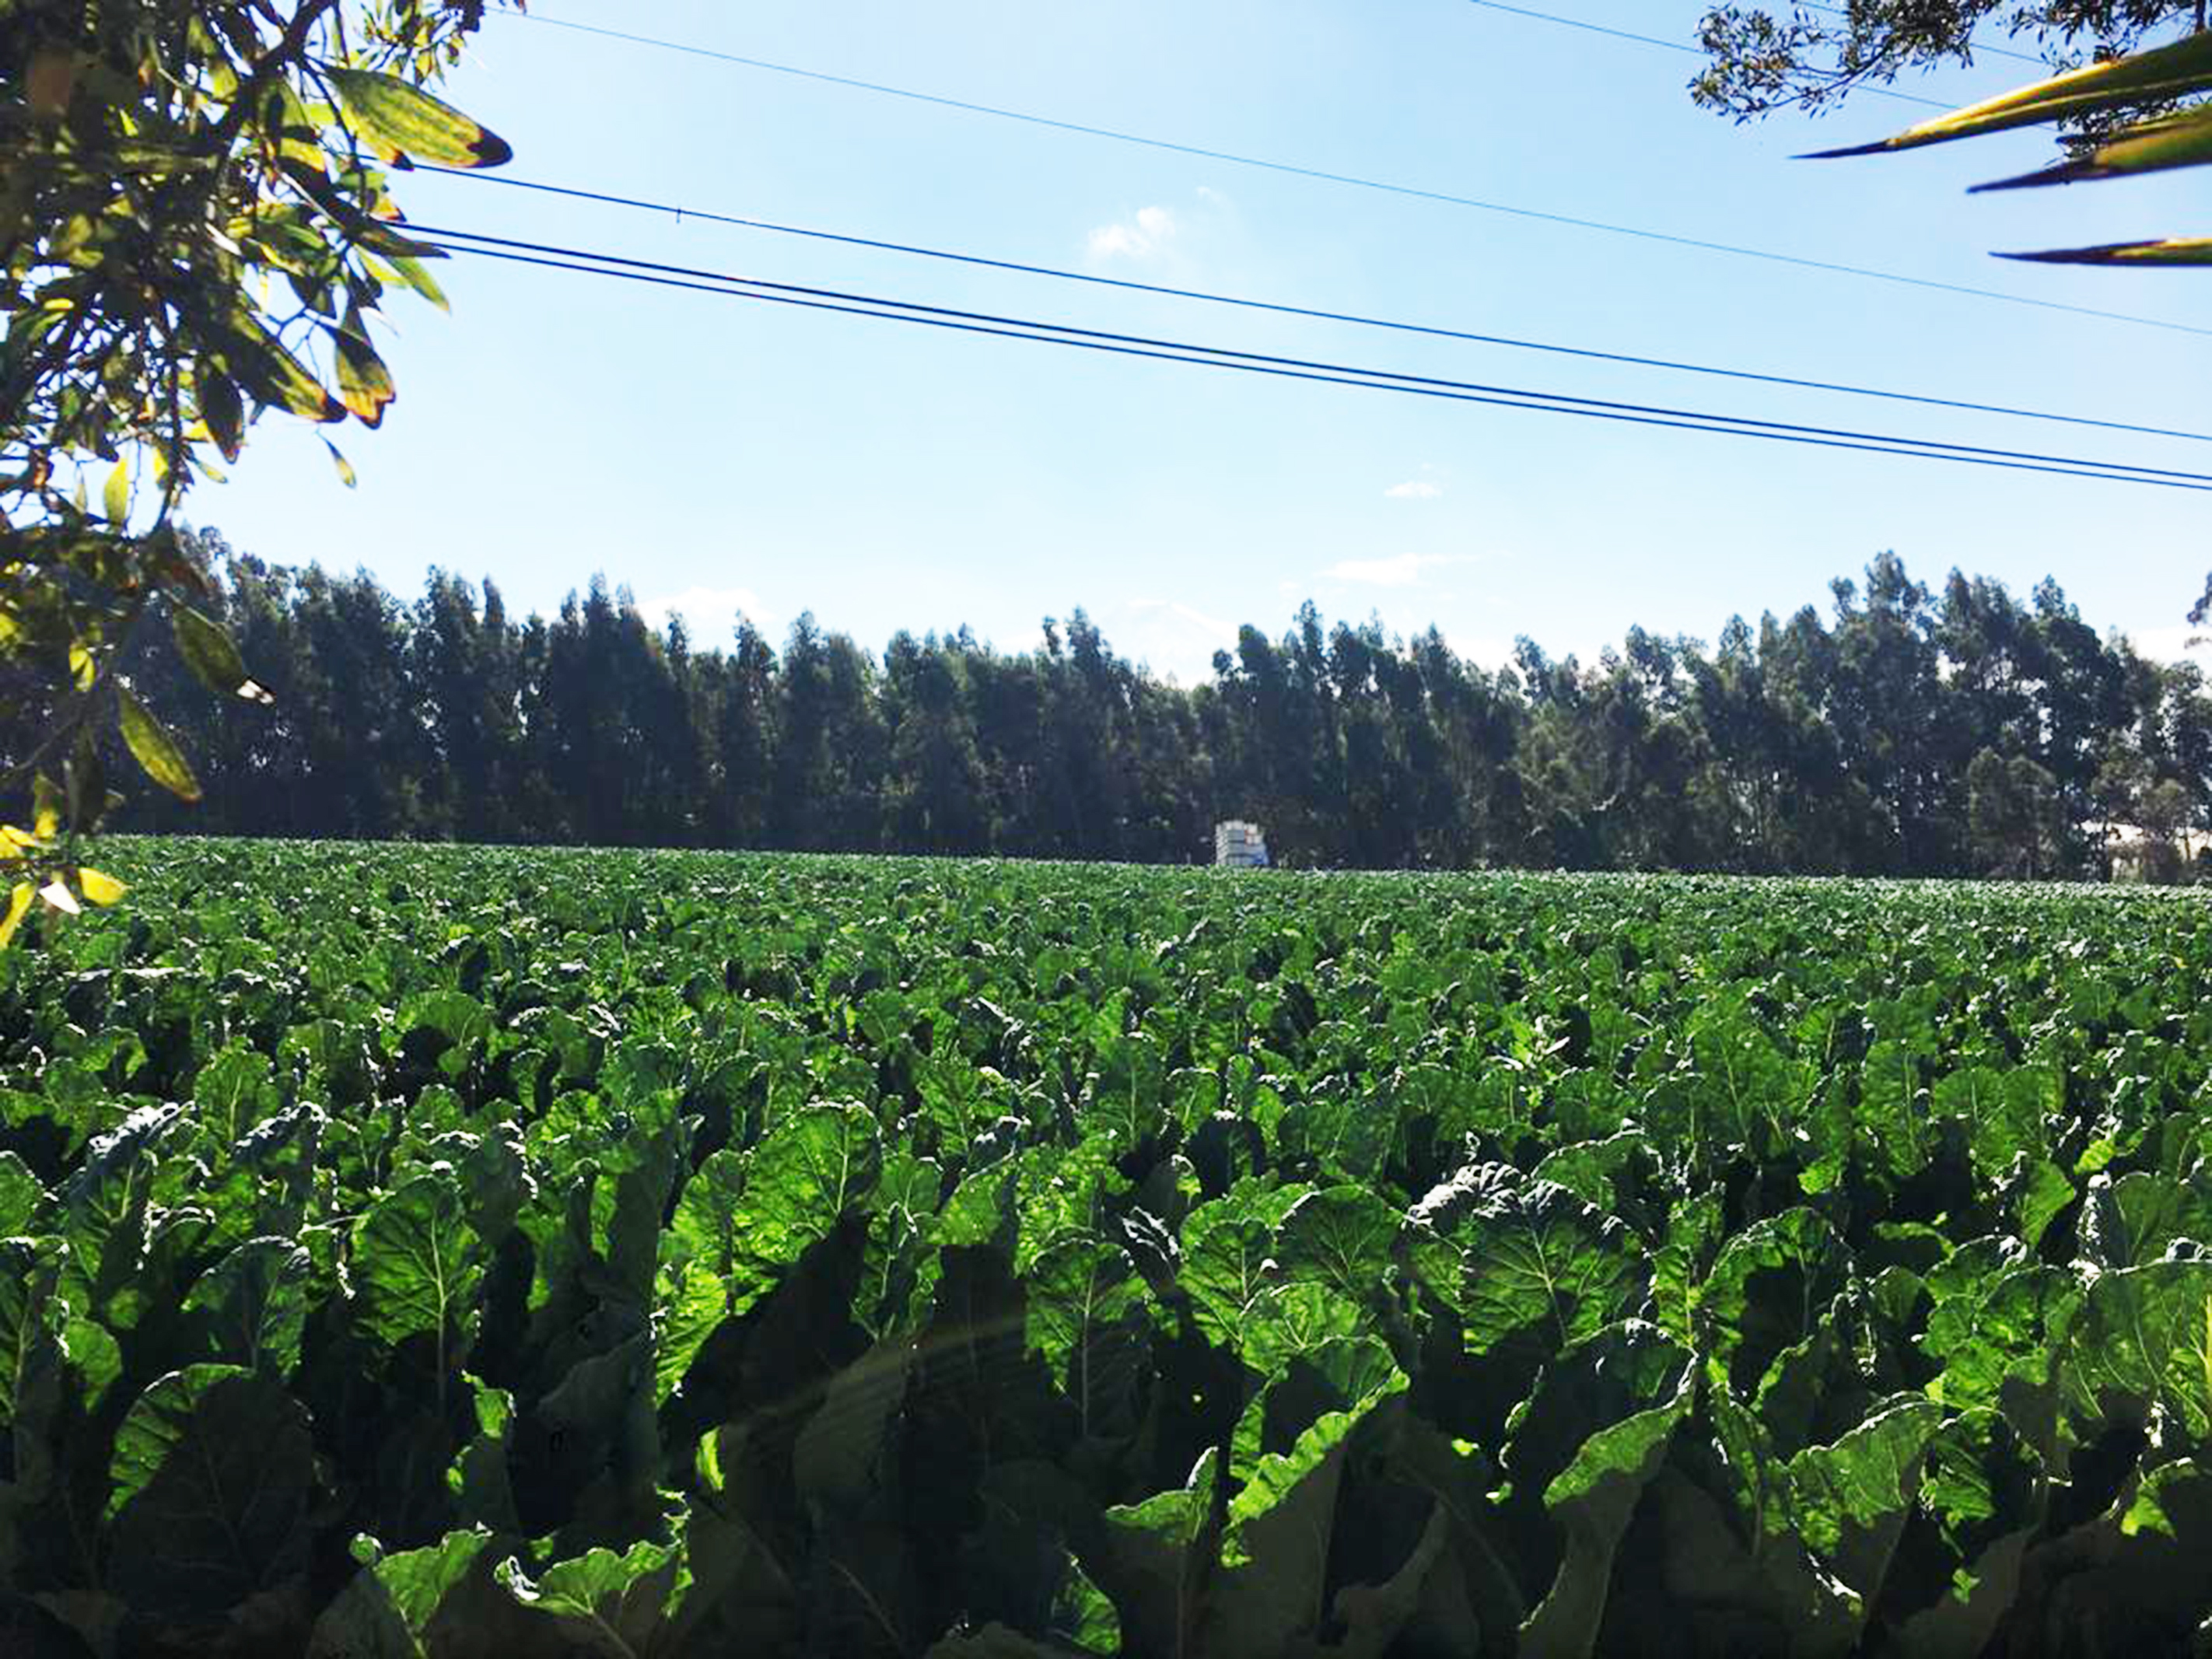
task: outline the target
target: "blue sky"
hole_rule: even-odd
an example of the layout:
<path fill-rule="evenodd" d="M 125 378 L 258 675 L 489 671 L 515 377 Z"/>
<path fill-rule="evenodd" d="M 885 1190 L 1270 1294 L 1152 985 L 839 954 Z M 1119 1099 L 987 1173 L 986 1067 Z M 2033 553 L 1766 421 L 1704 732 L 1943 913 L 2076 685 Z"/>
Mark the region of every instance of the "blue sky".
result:
<path fill-rule="evenodd" d="M 261 425 L 230 483 L 194 496 L 191 514 L 265 559 L 368 568 L 409 599 L 432 563 L 499 583 L 513 608 L 550 609 L 599 569 L 715 642 L 742 605 L 778 639 L 800 610 L 877 647 L 896 629 L 969 626 L 1005 648 L 1028 648 L 1042 618 L 1085 605 L 1121 650 L 1188 679 L 1244 620 L 1279 634 L 1299 600 L 1408 633 L 1434 622 L 1462 651 L 1494 660 L 1517 634 L 1587 654 L 1632 624 L 1711 639 L 1729 614 L 1792 610 L 1887 548 L 1930 581 L 1955 564 L 2026 590 L 2054 574 L 2090 620 L 2170 650 L 2206 567 L 2203 503 L 2186 494 L 1682 434 L 1271 381 L 457 259 L 441 269 L 454 314 L 398 297 L 386 345 L 402 392 L 382 431 L 340 433 L 361 483 L 343 489 L 312 434 L 278 419 Z M 2200 177 L 1968 198 L 1966 185 L 2044 163 L 2050 141 L 2033 132 L 1869 161 L 1797 162 L 1793 152 L 1880 136 L 1929 112 L 1864 96 L 1829 118 L 1737 127 L 1692 108 L 1683 88 L 1696 60 L 1446 0 L 1127 0 L 1110 5 L 868 0 L 532 0 L 533 18 L 493 17 L 448 94 L 514 143 L 513 176 L 1134 279 L 1500 334 L 2200 429 L 2209 337 L 1998 303 L 1500 216 L 1042 129 L 586 35 L 560 19 L 1330 171 L 2191 325 L 2212 325 L 2203 276 L 2008 265 L 1988 251 L 2203 231 Z M 769 277 L 1416 373 L 2199 469 L 2205 446 L 1820 396 L 1194 305 L 665 218 L 420 174 L 398 191 L 414 220 Z M 1557 0 L 1547 9 L 1686 41 L 1697 4 Z M 2034 72 L 1988 58 L 1901 88 L 1966 102 Z"/>

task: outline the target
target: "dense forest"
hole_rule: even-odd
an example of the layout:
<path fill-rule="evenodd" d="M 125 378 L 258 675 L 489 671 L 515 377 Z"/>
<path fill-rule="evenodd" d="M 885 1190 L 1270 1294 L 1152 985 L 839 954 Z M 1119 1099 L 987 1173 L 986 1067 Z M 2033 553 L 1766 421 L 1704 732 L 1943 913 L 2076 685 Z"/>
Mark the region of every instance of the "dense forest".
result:
<path fill-rule="evenodd" d="M 183 737 L 206 790 L 196 808 L 140 792 L 118 826 L 244 835 L 902 852 L 1176 861 L 1206 858 L 1217 818 L 1260 820 L 1281 863 L 1336 867 L 1515 866 L 1890 874 L 2188 878 L 2212 800 L 2212 698 L 2197 668 L 2150 662 L 2089 624 L 2051 582 L 2022 602 L 1997 583 L 1955 573 L 1931 588 L 1887 553 L 1789 618 L 1729 619 L 1714 645 L 1636 630 L 1589 665 L 1521 641 L 1514 663 L 1492 672 L 1455 654 L 1435 630 L 1406 641 L 1304 608 L 1279 640 L 1248 625 L 1204 685 L 1178 687 L 1119 657 L 1082 611 L 1044 624 L 1036 649 L 1009 654 L 957 631 L 895 636 L 879 657 L 802 616 L 779 647 L 739 617 L 722 643 L 653 623 L 601 579 L 551 617 L 512 617 L 495 587 L 432 570 L 422 598 L 404 604 L 368 575 L 273 567 L 204 533 L 226 621 L 274 703 L 217 702 L 192 684 L 163 630 L 149 630 L 132 670 L 139 689 Z"/>

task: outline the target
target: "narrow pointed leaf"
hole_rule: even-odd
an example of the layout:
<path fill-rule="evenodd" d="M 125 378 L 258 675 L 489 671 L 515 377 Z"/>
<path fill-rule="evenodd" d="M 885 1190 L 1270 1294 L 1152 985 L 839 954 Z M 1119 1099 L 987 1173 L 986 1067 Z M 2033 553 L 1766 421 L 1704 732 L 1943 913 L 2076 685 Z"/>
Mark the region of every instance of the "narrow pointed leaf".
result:
<path fill-rule="evenodd" d="M 1974 193 L 2138 175 L 2212 161 L 2212 106 L 2200 108 L 2123 128 L 2085 155 L 2054 166 L 1973 187 Z"/>
<path fill-rule="evenodd" d="M 346 114 L 363 137 L 390 155 L 459 168 L 496 167 L 512 158 L 511 147 L 463 112 L 397 77 L 362 70 L 331 69 L 326 74 Z"/>
<path fill-rule="evenodd" d="M 204 686 L 221 696 L 243 695 L 250 678 L 236 647 L 223 628 L 190 606 L 178 605 L 174 610 L 172 626 L 176 645 L 188 668 Z"/>
<path fill-rule="evenodd" d="M 130 690 L 118 690 L 119 724 L 125 743 L 149 777 L 187 803 L 196 803 L 201 798 L 201 786 L 169 732 Z"/>
<path fill-rule="evenodd" d="M 393 378 L 368 337 L 365 323 L 357 307 L 350 310 L 343 325 L 331 331 L 336 360 L 337 386 L 341 400 L 363 425 L 372 428 L 380 425 L 386 408 L 397 398 Z"/>
<path fill-rule="evenodd" d="M 2080 248 L 2000 254 L 1996 257 L 2025 262 L 2108 266 L 2191 266 L 2212 264 L 2212 238 L 2190 238 L 2104 245 Z"/>
<path fill-rule="evenodd" d="M 2212 87 L 2212 33 L 2193 35 L 2173 45 L 2089 66 L 1972 105 L 1920 124 L 1887 139 L 1871 143 L 1813 153 L 1808 159 L 1827 159 L 1909 149 L 2137 103 L 2177 97 Z"/>

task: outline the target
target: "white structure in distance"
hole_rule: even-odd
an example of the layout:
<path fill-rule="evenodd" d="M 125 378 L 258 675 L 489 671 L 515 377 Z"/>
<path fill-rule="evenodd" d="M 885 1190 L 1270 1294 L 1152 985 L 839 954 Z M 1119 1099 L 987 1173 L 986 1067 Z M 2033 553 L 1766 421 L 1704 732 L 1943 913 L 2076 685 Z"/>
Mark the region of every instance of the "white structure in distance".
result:
<path fill-rule="evenodd" d="M 1218 867 L 1266 868 L 1271 862 L 1262 831 L 1257 824 L 1243 821 L 1226 821 L 1214 826 L 1214 862 Z"/>

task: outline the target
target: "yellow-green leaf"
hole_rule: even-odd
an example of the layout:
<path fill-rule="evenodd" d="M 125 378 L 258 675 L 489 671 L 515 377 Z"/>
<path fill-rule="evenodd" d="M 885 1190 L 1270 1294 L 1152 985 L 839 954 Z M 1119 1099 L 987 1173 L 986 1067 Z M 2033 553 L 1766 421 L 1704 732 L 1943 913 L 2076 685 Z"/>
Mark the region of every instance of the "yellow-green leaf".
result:
<path fill-rule="evenodd" d="M 61 793 L 46 774 L 40 773 L 35 778 L 33 787 L 33 836 L 41 842 L 51 842 L 61 833 L 64 807 Z"/>
<path fill-rule="evenodd" d="M 2112 266 L 2195 266 L 2212 264 L 2212 238 L 2190 238 L 2104 245 L 2073 249 L 2001 254 L 1997 257 L 2029 262 Z"/>
<path fill-rule="evenodd" d="M 2212 161 L 2212 107 L 2201 107 L 2122 128 L 2085 154 L 2054 166 L 1973 187 L 1974 193 L 2136 175 Z"/>
<path fill-rule="evenodd" d="M 2134 104 L 2168 99 L 2212 88 L 2212 33 L 2191 35 L 2172 45 L 2092 65 L 1986 100 L 1917 125 L 1890 138 L 1873 143 L 1814 153 L 1815 160 L 1913 148 Z"/>
<path fill-rule="evenodd" d="M 393 257 L 388 261 L 391 268 L 408 287 L 442 311 L 450 313 L 450 305 L 441 286 L 425 268 L 420 258 L 410 257 Z M 431 257 L 444 258 L 443 251 L 434 251 Z"/>
<path fill-rule="evenodd" d="M 171 735 L 128 689 L 118 690 L 119 724 L 125 743 L 149 778 L 187 803 L 197 803 L 202 793 L 197 779 Z"/>
<path fill-rule="evenodd" d="M 349 489 L 356 488 L 358 480 L 355 468 L 334 443 L 325 438 L 324 442 L 341 481 Z"/>
<path fill-rule="evenodd" d="M 127 520 L 130 501 L 130 477 L 127 459 L 119 459 L 110 474 L 104 489 L 102 501 L 104 513 L 111 523 L 120 527 Z"/>
<path fill-rule="evenodd" d="M 270 335 L 252 314 L 241 308 L 233 313 L 236 349 L 229 355 L 229 368 L 263 404 L 282 408 L 293 414 L 319 422 L 343 422 L 348 411 L 274 336 Z"/>
<path fill-rule="evenodd" d="M 31 883 L 19 883 L 14 887 L 4 917 L 0 917 L 0 949 L 4 949 L 12 940 L 35 898 L 35 890 Z"/>
<path fill-rule="evenodd" d="M 223 628 L 190 606 L 176 605 L 173 611 L 173 631 L 179 651 L 192 674 L 207 688 L 220 696 L 239 695 L 250 680 L 241 657 Z"/>
<path fill-rule="evenodd" d="M 391 374 L 369 340 L 362 312 L 356 307 L 349 308 L 344 324 L 330 331 L 335 349 L 340 399 L 364 426 L 374 428 L 380 424 L 386 407 L 396 398 L 396 388 Z"/>
<path fill-rule="evenodd" d="M 126 885 L 115 878 L 89 866 L 80 866 L 77 872 L 78 884 L 85 900 L 96 906 L 106 907 L 117 903 L 127 891 Z"/>
<path fill-rule="evenodd" d="M 463 168 L 499 166 L 511 158 L 511 147 L 471 118 L 399 78 L 372 71 L 335 68 L 325 72 L 344 112 L 362 137 L 392 156 Z"/>

